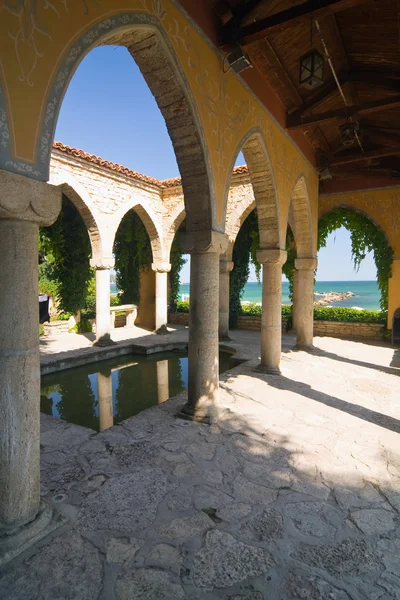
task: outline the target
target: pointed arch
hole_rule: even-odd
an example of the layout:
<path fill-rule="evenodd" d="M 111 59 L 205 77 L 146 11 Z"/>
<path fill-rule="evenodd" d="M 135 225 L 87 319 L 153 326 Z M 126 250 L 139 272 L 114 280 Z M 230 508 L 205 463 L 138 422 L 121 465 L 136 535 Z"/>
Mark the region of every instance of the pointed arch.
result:
<path fill-rule="evenodd" d="M 169 263 L 170 260 L 170 256 L 172 244 L 176 234 L 186 217 L 186 211 L 179 205 L 174 212 L 170 220 L 170 223 L 166 231 L 164 241 L 164 245 L 166 258 Z"/>
<path fill-rule="evenodd" d="M 153 262 L 163 262 L 164 258 L 163 251 L 162 236 L 162 232 L 157 224 L 157 219 L 151 207 L 142 201 L 137 202 L 133 196 L 130 201 L 126 202 L 113 216 L 114 225 L 110 231 L 111 246 L 113 246 L 118 229 L 125 216 L 132 210 L 134 210 L 143 223 L 149 237 L 152 251 Z"/>
<path fill-rule="evenodd" d="M 264 136 L 260 128 L 251 128 L 240 141 L 236 149 L 231 165 L 230 174 L 227 182 L 225 203 L 226 207 L 225 225 L 236 231 L 235 238 L 244 220 L 253 209 L 257 208 L 260 239 L 260 247 L 265 248 L 282 248 L 282 241 L 280 235 L 280 212 L 276 184 L 272 166 Z M 240 151 L 244 154 L 253 191 L 253 199 L 243 206 L 235 224 L 230 223 L 229 206 L 229 193 L 232 180 L 233 166 Z M 254 204 L 253 208 L 249 208 Z"/>
<path fill-rule="evenodd" d="M 92 253 L 92 257 L 99 257 L 103 256 L 103 242 L 99 226 L 96 218 L 91 208 L 93 203 L 89 193 L 69 172 L 63 172 L 61 177 L 50 173 L 50 183 L 57 186 L 62 192 L 74 205 L 78 211 L 87 229 L 91 245 Z"/>
<path fill-rule="evenodd" d="M 304 174 L 300 174 L 294 184 L 290 196 L 288 216 L 288 223 L 292 230 L 296 245 L 297 253 L 298 258 L 312 257 L 316 255 L 316 242 L 314 234 L 310 202 L 307 186 Z"/>
<path fill-rule="evenodd" d="M 40 137 L 40 152 L 34 170 L 38 178 L 47 180 L 51 149 L 56 124 L 62 100 L 69 82 L 82 59 L 93 48 L 99 45 L 116 44 L 125 46 L 137 64 L 153 95 L 164 118 L 172 142 L 181 176 L 189 230 L 211 230 L 216 223 L 216 214 L 214 185 L 210 159 L 201 122 L 192 92 L 176 54 L 160 21 L 149 13 L 128 12 L 117 14 L 96 24 L 82 34 L 65 53 L 64 59 L 49 88 Z"/>

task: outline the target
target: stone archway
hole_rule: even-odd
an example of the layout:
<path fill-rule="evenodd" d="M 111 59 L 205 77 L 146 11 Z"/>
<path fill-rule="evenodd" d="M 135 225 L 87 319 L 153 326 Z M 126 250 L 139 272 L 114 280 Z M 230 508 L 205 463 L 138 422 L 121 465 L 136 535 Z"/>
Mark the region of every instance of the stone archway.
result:
<path fill-rule="evenodd" d="M 316 241 L 314 240 L 312 218 L 309 196 L 304 175 L 302 174 L 297 179 L 292 189 L 290 197 L 288 216 L 288 223 L 292 230 L 296 244 L 297 258 L 308 258 L 315 257 L 316 249 Z"/>
<path fill-rule="evenodd" d="M 41 133 L 43 148 L 37 166 L 43 174 L 43 179 L 47 177 L 52 142 L 59 109 L 68 83 L 81 60 L 94 46 L 116 44 L 125 46 L 133 57 L 153 94 L 165 121 L 174 149 L 181 176 L 188 222 L 188 230 L 212 231 L 215 219 L 215 208 L 213 204 L 213 180 L 206 142 L 197 108 L 188 83 L 179 64 L 177 57 L 159 20 L 146 13 L 128 13 L 115 15 L 111 18 L 97 24 L 81 36 L 68 51 L 50 90 Z"/>

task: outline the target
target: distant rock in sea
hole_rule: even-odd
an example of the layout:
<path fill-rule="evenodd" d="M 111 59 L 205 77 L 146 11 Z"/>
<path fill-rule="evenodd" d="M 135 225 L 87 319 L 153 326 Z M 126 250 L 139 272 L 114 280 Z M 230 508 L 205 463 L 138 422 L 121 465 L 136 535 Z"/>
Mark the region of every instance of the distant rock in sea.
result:
<path fill-rule="evenodd" d="M 327 306 L 341 301 L 355 296 L 354 292 L 335 292 L 331 291 L 324 293 L 315 293 L 314 296 L 318 296 L 318 300 L 315 300 L 314 303 L 315 306 Z"/>

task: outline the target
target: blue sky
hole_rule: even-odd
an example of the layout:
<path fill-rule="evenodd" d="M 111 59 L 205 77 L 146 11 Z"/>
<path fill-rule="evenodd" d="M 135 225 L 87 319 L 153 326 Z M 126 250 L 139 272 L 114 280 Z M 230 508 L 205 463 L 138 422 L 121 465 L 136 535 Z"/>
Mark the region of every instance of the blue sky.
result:
<path fill-rule="evenodd" d="M 84 150 L 148 175 L 161 179 L 178 176 L 179 172 L 171 142 L 162 116 L 151 93 L 131 56 L 125 47 L 104 46 L 92 50 L 81 63 L 71 81 L 62 105 L 56 131 L 55 140 Z M 327 247 L 319 253 L 319 267 L 317 277 L 318 281 L 353 280 L 376 280 L 376 269 L 371 254 L 364 260 L 358 273 L 354 272 L 351 257 L 349 233 L 345 230 L 338 230 L 329 237 Z M 189 282 L 189 263 L 182 269 L 181 282 Z M 250 280 L 256 280 L 253 271 Z M 238 162 L 243 163 L 240 156 Z"/>

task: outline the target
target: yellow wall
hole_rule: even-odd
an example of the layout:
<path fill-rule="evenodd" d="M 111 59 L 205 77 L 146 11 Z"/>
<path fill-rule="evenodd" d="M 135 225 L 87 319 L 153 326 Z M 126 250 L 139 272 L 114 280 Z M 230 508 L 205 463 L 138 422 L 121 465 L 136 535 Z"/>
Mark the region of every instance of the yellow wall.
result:
<path fill-rule="evenodd" d="M 239 143 L 249 129 L 259 127 L 263 133 L 272 163 L 280 206 L 281 233 L 284 240 L 290 192 L 300 173 L 304 174 L 310 197 L 314 228 L 317 220 L 318 179 L 315 171 L 299 152 L 294 144 L 235 75 L 223 73 L 221 57 L 172 0 L 68 0 L 54 5 L 57 10 L 45 9 L 46 3 L 38 0 L 35 11 L 30 9 L 33 0 L 19 4 L 6 0 L 0 10 L 0 119 L 7 137 L 7 116 L 9 136 L 9 150 L 0 142 L 0 167 L 23 173 L 31 177 L 41 178 L 42 171 L 52 139 L 54 121 L 58 110 L 57 93 L 65 91 L 66 62 L 75 69 L 81 59 L 80 52 L 99 43 L 99 38 L 129 21 L 129 17 L 138 13 L 154 18 L 166 35 L 189 84 L 203 127 L 213 175 L 216 200 L 214 228 L 221 230 L 223 226 L 225 190 L 234 156 L 239 148 Z M 89 30 L 91 38 L 83 37 Z"/>
<path fill-rule="evenodd" d="M 348 193 L 320 196 L 319 201 L 319 217 L 336 208 L 341 207 L 347 207 L 352 208 L 364 214 L 380 227 L 386 235 L 394 253 L 394 259 L 392 267 L 392 276 L 389 282 L 388 307 L 388 327 L 391 328 L 394 309 L 395 310 L 400 307 L 400 187 L 395 187 L 364 191 L 360 191 Z"/>
<path fill-rule="evenodd" d="M 151 270 L 142 271 L 140 274 L 140 301 L 138 307 L 138 316 L 135 322 L 138 326 L 152 330 L 155 328 L 155 272 Z"/>

